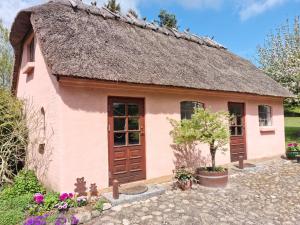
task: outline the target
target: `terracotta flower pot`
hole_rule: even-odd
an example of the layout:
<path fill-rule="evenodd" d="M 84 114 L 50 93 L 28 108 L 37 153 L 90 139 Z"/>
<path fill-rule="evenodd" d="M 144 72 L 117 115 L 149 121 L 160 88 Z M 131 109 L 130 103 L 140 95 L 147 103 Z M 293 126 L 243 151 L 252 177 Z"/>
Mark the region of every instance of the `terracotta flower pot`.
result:
<path fill-rule="evenodd" d="M 191 189 L 192 185 L 192 180 L 188 180 L 184 181 L 182 180 L 178 180 L 177 182 L 177 186 L 182 190 L 184 191 L 187 190 Z"/>
<path fill-rule="evenodd" d="M 198 179 L 198 183 L 206 187 L 224 187 L 227 185 L 228 181 L 228 171 L 226 168 L 224 172 L 208 171 L 202 168 L 198 168 L 196 172 L 196 178 Z"/>

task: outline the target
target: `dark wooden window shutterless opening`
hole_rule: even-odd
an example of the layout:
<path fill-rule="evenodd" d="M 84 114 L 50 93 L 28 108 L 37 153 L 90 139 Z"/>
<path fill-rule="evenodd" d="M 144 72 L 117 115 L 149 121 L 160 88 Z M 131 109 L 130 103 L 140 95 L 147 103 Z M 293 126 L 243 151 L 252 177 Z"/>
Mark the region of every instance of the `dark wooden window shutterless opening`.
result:
<path fill-rule="evenodd" d="M 34 36 L 29 43 L 28 46 L 28 61 L 30 62 L 34 62 L 35 58 L 35 43 L 34 43 L 35 41 Z"/>
<path fill-rule="evenodd" d="M 184 119 L 191 119 L 192 114 L 194 113 L 194 109 L 197 107 L 199 107 L 204 108 L 204 104 L 200 102 L 194 101 L 183 101 L 181 102 L 180 103 L 181 117 L 182 121 Z"/>
<path fill-rule="evenodd" d="M 109 184 L 112 185 L 112 181 L 116 179 L 121 183 L 126 183 L 146 179 L 145 143 L 145 137 L 144 132 L 145 128 L 144 111 L 144 99 L 138 98 L 112 97 L 108 97 L 108 128 L 109 150 Z"/>
<path fill-rule="evenodd" d="M 230 146 L 231 160 L 232 162 L 237 161 L 239 160 L 239 156 L 243 156 L 244 159 L 247 159 L 246 149 L 246 145 L 245 124 L 245 107 L 244 103 L 237 103 L 229 102 L 228 105 L 229 112 L 231 116 L 231 120 L 229 122 L 229 127 L 231 136 L 230 137 Z"/>
<path fill-rule="evenodd" d="M 260 105 L 258 106 L 259 120 L 259 126 L 272 126 L 272 110 L 271 106 L 265 105 Z"/>

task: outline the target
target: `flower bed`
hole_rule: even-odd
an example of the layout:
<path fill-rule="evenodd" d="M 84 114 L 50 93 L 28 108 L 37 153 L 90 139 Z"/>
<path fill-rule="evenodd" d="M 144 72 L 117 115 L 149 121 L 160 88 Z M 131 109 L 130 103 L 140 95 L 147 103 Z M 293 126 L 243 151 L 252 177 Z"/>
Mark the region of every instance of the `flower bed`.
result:
<path fill-rule="evenodd" d="M 68 224 L 75 225 L 82 221 L 75 215 L 82 213 L 89 214 L 88 218 L 90 218 L 94 215 L 99 216 L 101 211 L 103 210 L 103 206 L 106 200 L 102 198 L 98 199 L 90 200 L 85 196 L 78 197 L 72 193 L 64 193 L 60 194 L 51 192 L 44 195 L 42 193 L 38 193 L 34 194 L 33 198 L 33 202 L 28 206 L 27 211 L 30 216 L 25 220 L 24 225 L 33 225 L 37 224 L 41 225 L 49 223 L 49 217 L 52 216 L 53 217 L 50 223 L 53 223 L 56 225 L 61 225 Z"/>
<path fill-rule="evenodd" d="M 300 155 L 300 148 L 298 144 L 296 143 L 289 143 L 287 148 L 286 155 L 288 159 L 292 160 L 296 159 L 296 156 L 299 155 Z"/>
<path fill-rule="evenodd" d="M 40 184 L 32 171 L 24 170 L 17 175 L 13 184 L 9 186 L 2 187 L 0 191 L 0 224 L 11 225 L 19 224 L 32 225 L 36 225 L 53 224 L 57 225 L 70 224 L 74 225 L 85 220 L 85 222 L 94 217 L 99 216 L 103 209 L 104 208 L 109 209 L 108 204 L 105 198 L 93 197 L 89 198 L 85 196 L 78 196 L 78 194 L 66 193 L 47 192 L 45 188 Z M 82 216 L 83 214 L 89 216 Z"/>

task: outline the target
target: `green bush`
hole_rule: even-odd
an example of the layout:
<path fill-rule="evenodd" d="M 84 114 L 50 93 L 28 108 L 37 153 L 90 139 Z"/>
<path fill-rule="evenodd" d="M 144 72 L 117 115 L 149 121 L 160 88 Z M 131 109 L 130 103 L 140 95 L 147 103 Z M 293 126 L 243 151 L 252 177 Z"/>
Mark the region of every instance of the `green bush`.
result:
<path fill-rule="evenodd" d="M 3 187 L 0 193 L 0 225 L 14 225 L 23 221 L 25 217 L 26 211 L 29 205 L 33 203 L 33 195 L 38 192 L 45 192 L 45 190 L 40 184 L 33 171 L 23 169 L 23 170 L 18 173 L 14 180 L 14 184 L 9 186 L 7 185 Z"/>
<path fill-rule="evenodd" d="M 32 194 L 27 194 L 23 195 L 18 195 L 12 198 L 6 199 L 0 199 L 0 225 L 14 225 L 23 221 L 25 217 L 25 210 L 30 202 L 34 201 L 33 200 Z"/>
<path fill-rule="evenodd" d="M 47 212 L 48 211 L 52 210 L 55 206 L 55 205 L 59 203 L 59 193 L 54 192 L 50 192 L 45 195 L 44 204 L 43 203 L 44 207 L 44 208 Z"/>
<path fill-rule="evenodd" d="M 0 173 L 0 186 L 8 183 L 12 183 L 15 176 L 18 172 L 23 167 L 25 160 L 26 153 L 26 149 L 28 144 L 28 135 L 27 122 L 25 117 L 25 113 L 23 105 L 23 102 L 19 100 L 8 91 L 0 88 L 0 156 L 1 154 L 0 164 L 1 168 Z"/>
<path fill-rule="evenodd" d="M 8 210 L 1 212 L 0 213 L 0 225 L 13 225 L 18 224 L 24 220 L 25 218 L 24 213 L 22 211 L 16 210 Z"/>
<path fill-rule="evenodd" d="M 33 197 L 32 194 L 24 194 L 26 195 L 15 196 L 14 198 L 6 199 L 0 199 L 0 211 L 4 211 L 8 209 L 16 209 L 25 210 L 25 209 L 28 205 L 30 203 L 33 201 Z"/>
<path fill-rule="evenodd" d="M 10 199 L 16 197 L 14 196 L 18 196 L 26 194 L 31 194 L 31 196 L 36 193 L 43 193 L 46 191 L 45 190 L 39 182 L 35 175 L 33 171 L 22 169 L 15 178 L 14 180 L 14 184 L 10 186 L 6 186 L 1 192 L 0 195 L 0 199 Z"/>
<path fill-rule="evenodd" d="M 15 194 L 21 195 L 24 194 L 29 193 L 33 194 L 38 193 L 43 193 L 46 191 L 45 190 L 39 182 L 34 172 L 30 170 L 23 170 L 25 169 L 21 170 L 15 178 L 13 187 Z"/>

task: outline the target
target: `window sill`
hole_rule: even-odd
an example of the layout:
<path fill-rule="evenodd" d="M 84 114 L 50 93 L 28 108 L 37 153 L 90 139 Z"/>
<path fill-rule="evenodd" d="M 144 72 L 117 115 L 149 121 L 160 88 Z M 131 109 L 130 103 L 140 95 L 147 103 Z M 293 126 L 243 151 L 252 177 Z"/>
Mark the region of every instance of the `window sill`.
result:
<path fill-rule="evenodd" d="M 275 128 L 272 126 L 262 126 L 264 127 L 260 127 L 260 132 L 275 132 Z"/>
<path fill-rule="evenodd" d="M 35 65 L 35 62 L 30 62 L 26 63 L 26 64 L 23 68 L 21 72 L 22 74 L 26 74 L 29 75 L 33 73 Z"/>

